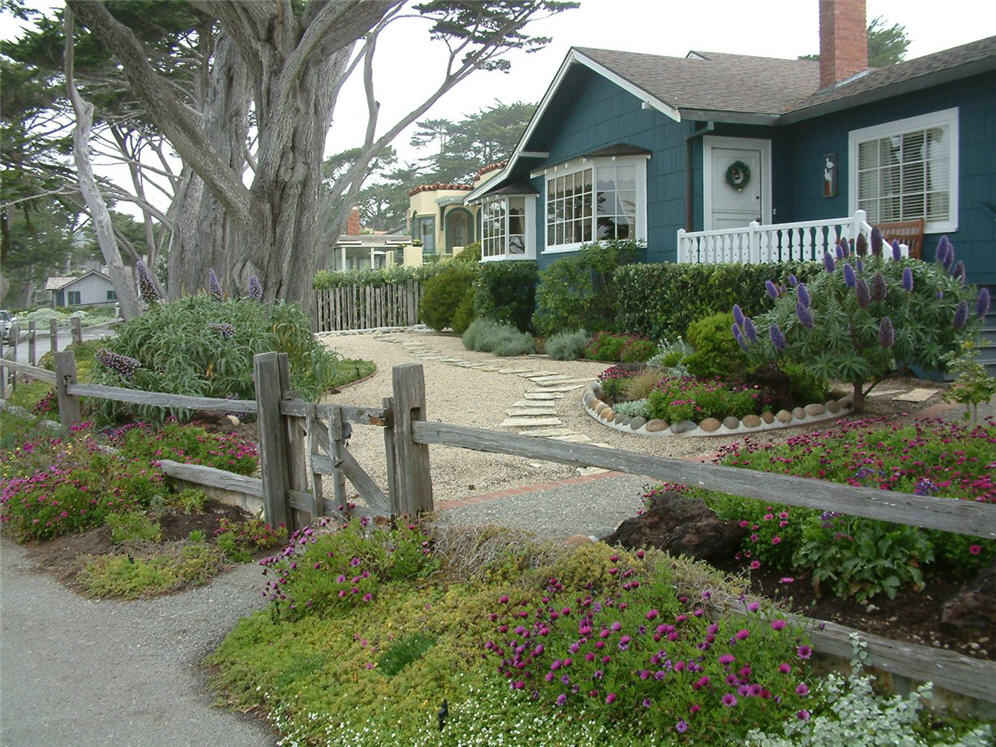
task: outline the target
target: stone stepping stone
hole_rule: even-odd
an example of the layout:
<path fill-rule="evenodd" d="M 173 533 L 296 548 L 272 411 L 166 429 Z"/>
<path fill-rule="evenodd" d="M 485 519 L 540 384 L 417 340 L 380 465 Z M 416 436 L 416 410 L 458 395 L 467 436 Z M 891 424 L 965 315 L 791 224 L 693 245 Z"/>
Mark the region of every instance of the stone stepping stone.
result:
<path fill-rule="evenodd" d="M 580 476 L 587 476 L 607 473 L 609 471 L 603 468 L 593 467 L 579 467 L 574 471 Z"/>
<path fill-rule="evenodd" d="M 571 377 L 563 375 L 552 375 L 550 376 L 544 376 L 540 377 L 532 376 L 528 377 L 535 383 L 561 383 L 569 381 L 573 381 Z"/>
<path fill-rule="evenodd" d="M 917 388 L 904 394 L 898 395 L 892 398 L 896 401 L 917 402 L 915 403 L 923 402 L 930 398 L 940 390 L 935 389 Z"/>
<path fill-rule="evenodd" d="M 525 435 L 539 437 L 547 437 L 566 436 L 576 434 L 573 430 L 561 427 L 551 427 L 549 428 L 541 428 L 531 429 L 527 431 L 520 431 L 520 435 Z"/>
<path fill-rule="evenodd" d="M 523 407 L 505 410 L 505 415 L 511 417 L 548 417 L 556 415 L 556 410 L 553 408 Z"/>
<path fill-rule="evenodd" d="M 874 390 L 867 395 L 870 397 L 882 397 L 899 394 L 907 390 L 899 389 L 885 389 L 881 390 Z"/>
<path fill-rule="evenodd" d="M 504 368 L 498 369 L 498 373 L 505 374 L 512 374 L 519 375 L 529 373 L 528 369 Z"/>
<path fill-rule="evenodd" d="M 563 424 L 560 419 L 553 417 L 510 417 L 501 422 L 500 427 L 530 427 L 555 426 Z"/>
<path fill-rule="evenodd" d="M 542 390 L 529 390 L 532 392 L 567 392 L 576 390 L 582 388 L 582 384 L 569 385 L 563 384 L 565 385 L 556 385 L 547 387 Z M 527 396 L 531 392 L 526 392 Z"/>
<path fill-rule="evenodd" d="M 526 391 L 523 396 L 526 400 L 541 401 L 549 401 L 561 399 L 564 395 L 562 393 L 558 393 L 545 391 Z"/>
<path fill-rule="evenodd" d="M 467 362 L 463 359 L 451 358 L 441 358 L 442 363 L 443 362 L 452 363 L 463 363 Z"/>
<path fill-rule="evenodd" d="M 576 443 L 583 443 L 591 441 L 590 437 L 583 434 L 571 434 L 567 435 L 550 437 L 554 440 Z"/>
<path fill-rule="evenodd" d="M 533 379 L 547 377 L 551 376 L 556 375 L 556 372 L 548 371 L 540 371 L 536 372 L 532 372 L 520 374 L 525 378 Z"/>

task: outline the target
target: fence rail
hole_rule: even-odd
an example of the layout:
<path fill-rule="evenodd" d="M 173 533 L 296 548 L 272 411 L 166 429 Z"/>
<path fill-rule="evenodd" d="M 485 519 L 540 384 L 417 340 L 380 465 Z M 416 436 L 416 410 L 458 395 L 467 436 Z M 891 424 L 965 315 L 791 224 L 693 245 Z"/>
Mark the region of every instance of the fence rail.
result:
<path fill-rule="evenodd" d="M 415 280 L 409 280 L 402 283 L 394 283 L 377 286 L 354 285 L 316 291 L 316 328 L 319 332 L 399 326 L 409 326 L 418 323 L 419 306 L 422 292 L 421 284 Z"/>

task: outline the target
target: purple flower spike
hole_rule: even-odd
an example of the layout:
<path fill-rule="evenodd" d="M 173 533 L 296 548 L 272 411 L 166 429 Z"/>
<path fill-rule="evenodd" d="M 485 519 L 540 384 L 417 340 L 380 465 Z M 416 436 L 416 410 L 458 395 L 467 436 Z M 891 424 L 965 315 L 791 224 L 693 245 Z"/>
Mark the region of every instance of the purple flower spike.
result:
<path fill-rule="evenodd" d="M 843 264 L 843 276 L 846 287 L 855 287 L 857 279 L 855 273 L 853 266 L 847 263 Z"/>
<path fill-rule="evenodd" d="M 748 341 L 753 344 L 757 342 L 758 337 L 756 328 L 751 318 L 745 316 L 744 327 L 744 333 Z"/>
<path fill-rule="evenodd" d="M 959 280 L 960 284 L 964 285 L 966 281 L 966 269 L 963 261 L 960 260 L 954 264 L 951 270 L 952 276 Z"/>
<path fill-rule="evenodd" d="M 887 315 L 881 319 L 879 331 L 879 342 L 882 347 L 887 349 L 893 346 L 895 339 L 895 332 L 893 324 L 891 320 Z"/>
<path fill-rule="evenodd" d="M 209 292 L 213 301 L 223 301 L 223 290 L 214 269 L 210 269 L 209 274 Z"/>
<path fill-rule="evenodd" d="M 870 303 L 871 299 L 870 290 L 866 282 L 863 278 L 858 278 L 855 287 L 858 305 L 862 308 L 866 308 Z"/>
<path fill-rule="evenodd" d="M 878 227 L 873 227 L 870 236 L 871 250 L 872 254 L 877 257 L 881 257 L 883 253 L 883 240 L 881 232 Z"/>
<path fill-rule="evenodd" d="M 902 258 L 902 254 L 899 241 L 894 239 L 891 244 L 892 250 L 892 256 L 894 261 L 900 261 Z"/>
<path fill-rule="evenodd" d="M 902 287 L 908 292 L 912 292 L 914 287 L 914 280 L 912 271 L 910 267 L 904 267 L 902 275 Z"/>
<path fill-rule="evenodd" d="M 976 314 L 979 319 L 985 317 L 989 310 L 990 306 L 990 292 L 987 287 L 983 287 L 979 292 L 975 308 Z"/>
<path fill-rule="evenodd" d="M 876 301 L 880 301 L 884 300 L 887 294 L 887 286 L 886 281 L 881 272 L 877 272 L 873 277 L 872 282 L 872 299 Z"/>
<path fill-rule="evenodd" d="M 829 273 L 834 273 L 836 264 L 833 256 L 829 252 L 825 251 L 823 259 L 824 269 Z M 839 246 L 838 249 L 839 252 Z"/>
<path fill-rule="evenodd" d="M 138 277 L 138 286 L 141 297 L 147 304 L 151 305 L 161 300 L 161 296 L 150 278 L 147 267 L 142 260 L 138 260 L 135 265 L 136 270 Z"/>
<path fill-rule="evenodd" d="M 801 283 L 796 286 L 797 301 L 807 308 L 811 305 L 811 298 L 805 283 Z"/>
<path fill-rule="evenodd" d="M 732 330 L 733 336 L 742 350 L 747 351 L 747 345 L 744 339 L 739 326 L 736 324 L 732 325 Z"/>
<path fill-rule="evenodd" d="M 957 305 L 953 322 L 953 326 L 955 330 L 959 331 L 964 328 L 968 320 L 968 306 L 967 301 L 961 300 Z"/>
<path fill-rule="evenodd" d="M 790 287 L 795 288 L 799 282 L 797 278 L 794 274 L 790 274 L 788 280 Z"/>
<path fill-rule="evenodd" d="M 856 272 L 861 273 L 864 271 L 864 263 L 862 260 L 858 259 L 856 263 Z"/>
<path fill-rule="evenodd" d="M 139 360 L 113 352 L 105 348 L 103 348 L 93 355 L 97 361 L 106 367 L 118 373 L 127 380 L 130 380 L 134 374 L 142 365 Z"/>
<path fill-rule="evenodd" d="M 235 332 L 235 327 L 231 323 L 225 322 L 220 323 L 215 323 L 209 324 L 210 328 L 220 333 L 224 339 L 228 339 L 234 336 Z"/>
<path fill-rule="evenodd" d="M 769 297 L 773 299 L 777 299 L 781 295 L 778 288 L 770 279 L 765 282 L 766 291 Z"/>
<path fill-rule="evenodd" d="M 846 255 L 842 244 L 837 244 L 835 253 L 837 260 L 843 260 Z"/>
<path fill-rule="evenodd" d="M 855 253 L 859 256 L 865 256 L 868 252 L 868 241 L 864 234 L 859 233 L 856 239 L 855 246 Z"/>
<path fill-rule="evenodd" d="M 808 329 L 812 328 L 814 324 L 814 320 L 812 314 L 808 308 L 800 302 L 796 305 L 796 314 L 801 324 Z"/>
<path fill-rule="evenodd" d="M 745 318 L 741 308 L 737 303 L 733 307 L 732 312 L 734 320 L 738 326 L 743 326 Z"/>
<path fill-rule="evenodd" d="M 943 265 L 945 269 L 948 269 L 954 261 L 954 252 L 952 244 L 945 234 L 940 238 L 936 252 L 936 259 Z"/>
<path fill-rule="evenodd" d="M 785 350 L 787 346 L 787 342 L 782 332 L 776 323 L 769 328 L 769 337 L 776 350 L 780 352 Z"/>
<path fill-rule="evenodd" d="M 262 300 L 263 294 L 263 288 L 261 283 L 256 275 L 252 275 L 249 280 L 248 289 L 248 298 L 255 300 Z"/>

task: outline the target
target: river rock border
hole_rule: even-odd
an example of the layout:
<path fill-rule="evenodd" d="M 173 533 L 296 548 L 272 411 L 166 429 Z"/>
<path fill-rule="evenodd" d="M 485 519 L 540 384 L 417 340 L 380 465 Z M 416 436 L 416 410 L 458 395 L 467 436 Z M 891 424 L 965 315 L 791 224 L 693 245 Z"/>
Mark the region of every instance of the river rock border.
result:
<path fill-rule="evenodd" d="M 704 437 L 738 435 L 798 426 L 837 418 L 853 411 L 851 396 L 830 400 L 823 404 L 817 403 L 796 407 L 792 410 L 781 410 L 776 413 L 766 411 L 759 415 L 751 414 L 741 419 L 731 416 L 724 419 L 708 418 L 698 423 L 687 420 L 672 424 L 660 419 L 647 420 L 641 417 L 627 417 L 617 416 L 612 407 L 600 399 L 602 390 L 600 382 L 594 382 L 586 388 L 583 400 L 584 409 L 594 419 L 601 424 L 621 432 L 649 436 L 681 436 Z"/>

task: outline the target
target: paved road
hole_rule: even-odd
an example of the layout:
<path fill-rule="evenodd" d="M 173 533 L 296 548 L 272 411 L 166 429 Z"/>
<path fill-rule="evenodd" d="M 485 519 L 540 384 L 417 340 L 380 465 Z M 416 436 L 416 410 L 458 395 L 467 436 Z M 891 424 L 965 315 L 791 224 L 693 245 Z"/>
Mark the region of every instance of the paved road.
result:
<path fill-rule="evenodd" d="M 234 626 L 238 618 L 261 604 L 261 575 L 257 565 L 242 566 L 214 580 L 210 585 L 183 594 L 136 602 L 93 601 L 79 597 L 30 564 L 24 549 L 5 539 L 0 544 L 0 744 L 15 747 L 107 746 L 174 747 L 180 745 L 212 745 L 216 747 L 275 744 L 276 738 L 261 722 L 214 706 L 198 663 Z"/>
<path fill-rule="evenodd" d="M 82 332 L 84 341 L 96 339 L 107 336 L 115 335 L 114 327 L 101 326 L 83 327 Z M 36 336 L 36 358 L 39 359 L 51 349 L 51 340 L 48 328 L 39 329 Z M 23 328 L 20 335 L 21 339 L 17 346 L 17 360 L 22 363 L 29 363 L 28 352 L 28 344 L 26 336 L 26 332 Z M 60 328 L 57 333 L 57 342 L 58 350 L 64 350 L 72 341 L 72 333 L 70 328 Z M 4 344 L 4 357 L 9 357 L 9 346 Z"/>

